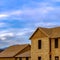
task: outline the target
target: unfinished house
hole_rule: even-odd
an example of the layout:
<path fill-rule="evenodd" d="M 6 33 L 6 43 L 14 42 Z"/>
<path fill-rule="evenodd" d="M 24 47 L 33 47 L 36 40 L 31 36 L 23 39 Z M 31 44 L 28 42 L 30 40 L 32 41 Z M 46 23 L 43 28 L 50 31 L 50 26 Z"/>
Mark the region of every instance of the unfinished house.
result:
<path fill-rule="evenodd" d="M 34 32 L 30 38 L 31 42 L 31 60 L 60 60 L 60 27 L 50 28 L 44 28 L 40 27 L 38 28 L 37 28 L 35 32 Z"/>

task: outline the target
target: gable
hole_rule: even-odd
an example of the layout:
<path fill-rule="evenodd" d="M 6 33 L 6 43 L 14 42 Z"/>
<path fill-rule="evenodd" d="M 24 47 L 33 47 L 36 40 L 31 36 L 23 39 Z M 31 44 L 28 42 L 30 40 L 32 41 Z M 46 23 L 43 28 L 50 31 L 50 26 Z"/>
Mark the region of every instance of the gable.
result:
<path fill-rule="evenodd" d="M 47 36 L 42 30 L 38 29 L 37 29 L 30 38 L 31 39 L 35 39 L 40 38 L 47 37 Z"/>

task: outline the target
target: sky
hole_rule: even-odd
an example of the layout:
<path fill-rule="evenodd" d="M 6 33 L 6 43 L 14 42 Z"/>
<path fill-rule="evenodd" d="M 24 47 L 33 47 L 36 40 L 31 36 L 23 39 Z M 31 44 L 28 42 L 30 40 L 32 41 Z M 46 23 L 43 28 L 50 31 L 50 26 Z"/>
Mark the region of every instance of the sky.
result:
<path fill-rule="evenodd" d="M 29 44 L 30 43 L 31 45 L 31 40 L 30 42 L 29 38 L 35 30 L 37 27 L 51 27 L 60 26 L 60 0 L 0 0 L 0 48 L 4 48 L 12 45 L 19 44 Z"/>

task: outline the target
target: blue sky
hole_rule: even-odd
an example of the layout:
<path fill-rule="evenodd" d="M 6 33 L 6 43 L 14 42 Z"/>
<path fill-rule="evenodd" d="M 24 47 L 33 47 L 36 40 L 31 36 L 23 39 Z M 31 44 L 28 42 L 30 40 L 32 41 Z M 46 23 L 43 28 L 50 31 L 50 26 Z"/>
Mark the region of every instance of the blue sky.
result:
<path fill-rule="evenodd" d="M 38 27 L 51 27 L 60 26 L 60 0 L 0 0 L 0 48 L 9 47 L 7 46 L 18 44 L 23 44 L 30 43 L 29 38 L 34 30 Z"/>

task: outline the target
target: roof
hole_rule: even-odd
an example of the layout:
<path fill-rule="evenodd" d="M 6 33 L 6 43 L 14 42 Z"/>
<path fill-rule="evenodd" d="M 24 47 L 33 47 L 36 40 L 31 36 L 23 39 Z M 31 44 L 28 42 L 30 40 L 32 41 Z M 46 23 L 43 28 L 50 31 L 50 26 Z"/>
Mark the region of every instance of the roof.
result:
<path fill-rule="evenodd" d="M 25 52 L 16 56 L 17 57 L 31 57 L 31 50 L 29 50 Z"/>
<path fill-rule="evenodd" d="M 42 31 L 47 37 L 51 38 L 55 38 L 60 37 L 60 27 L 47 28 L 40 27 L 36 29 L 36 30 L 29 39 L 31 39 L 37 31 L 38 30 Z"/>
<path fill-rule="evenodd" d="M 12 57 L 19 53 L 21 51 L 29 45 L 30 44 L 25 44 L 23 45 L 14 45 L 9 47 L 2 52 L 0 53 L 0 57 Z"/>

